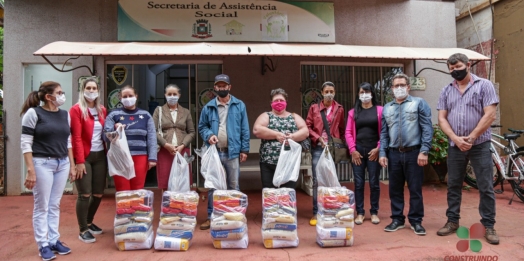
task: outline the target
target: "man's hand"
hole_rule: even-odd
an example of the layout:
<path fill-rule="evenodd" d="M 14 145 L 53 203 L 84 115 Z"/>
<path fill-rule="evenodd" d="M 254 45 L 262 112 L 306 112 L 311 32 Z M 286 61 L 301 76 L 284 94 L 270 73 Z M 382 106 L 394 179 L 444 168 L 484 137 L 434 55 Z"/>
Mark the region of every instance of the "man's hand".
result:
<path fill-rule="evenodd" d="M 382 167 L 386 168 L 388 164 L 388 159 L 385 157 L 380 157 L 379 159 L 379 163 Z"/>
<path fill-rule="evenodd" d="M 419 166 L 424 166 L 428 164 L 428 155 L 424 155 L 423 153 L 419 153 L 417 162 Z"/>
<path fill-rule="evenodd" d="M 209 138 L 208 143 L 212 145 L 218 143 L 218 139 L 216 135 L 213 135 Z"/>
<path fill-rule="evenodd" d="M 352 158 L 352 162 L 356 165 L 358 166 L 361 165 L 361 158 L 363 158 L 359 152 L 355 150 L 351 154 Z"/>
<path fill-rule="evenodd" d="M 247 159 L 248 155 L 245 153 L 240 153 L 240 162 L 245 162 Z"/>
<path fill-rule="evenodd" d="M 462 151 L 467 151 L 471 149 L 473 142 L 474 141 L 469 138 L 471 137 L 462 137 L 464 136 L 458 137 L 458 136 L 454 139 L 452 139 L 452 140 L 458 148 Z"/>

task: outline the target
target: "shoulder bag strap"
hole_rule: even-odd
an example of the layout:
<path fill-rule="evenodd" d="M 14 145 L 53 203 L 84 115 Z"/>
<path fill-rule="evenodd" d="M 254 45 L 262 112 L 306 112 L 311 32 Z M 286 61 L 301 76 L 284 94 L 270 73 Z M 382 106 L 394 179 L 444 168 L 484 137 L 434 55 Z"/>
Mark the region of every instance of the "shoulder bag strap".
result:
<path fill-rule="evenodd" d="M 327 119 L 325 113 L 325 111 L 320 111 L 320 115 L 321 114 L 324 126 L 324 128 L 328 136 L 328 139 L 332 141 L 332 136 L 331 138 L 329 123 L 328 125 Z M 319 108 L 320 110 L 320 106 L 319 104 Z"/>
<path fill-rule="evenodd" d="M 162 120 L 161 120 L 163 115 L 162 114 L 162 106 L 157 107 L 159 108 L 159 116 L 158 127 L 158 131 L 159 135 L 163 138 L 162 125 Z"/>

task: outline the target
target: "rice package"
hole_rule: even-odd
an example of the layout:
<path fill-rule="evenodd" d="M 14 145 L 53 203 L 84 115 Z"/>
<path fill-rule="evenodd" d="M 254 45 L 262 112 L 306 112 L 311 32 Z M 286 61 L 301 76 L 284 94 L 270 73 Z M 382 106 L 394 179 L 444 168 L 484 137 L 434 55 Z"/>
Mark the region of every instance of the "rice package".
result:
<path fill-rule="evenodd" d="M 317 235 L 317 244 L 322 247 L 335 247 L 352 246 L 354 239 L 353 235 L 354 221 L 354 212 L 355 204 L 354 193 L 345 187 L 324 187 L 320 186 L 318 189 L 318 195 L 317 200 L 318 204 L 317 223 L 316 227 Z"/>
<path fill-rule="evenodd" d="M 215 190 L 213 193 L 213 212 L 211 218 L 210 232 L 213 242 L 214 247 L 218 249 L 233 248 L 247 248 L 249 240 L 248 235 L 247 220 L 245 216 L 248 204 L 248 200 L 247 195 L 235 190 Z"/>
<path fill-rule="evenodd" d="M 159 225 L 157 231 L 154 246 L 156 250 L 186 251 L 190 246 L 196 224 L 197 207 L 198 207 L 199 198 L 198 194 L 194 191 L 183 192 L 165 191 L 162 197 L 162 206 Z"/>
<path fill-rule="evenodd" d="M 297 228 L 297 218 L 296 193 L 294 189 L 286 188 L 264 188 L 262 193 L 263 197 L 262 201 L 263 207 L 262 236 L 265 248 L 274 248 L 297 247 L 299 243 Z"/>
<path fill-rule="evenodd" d="M 117 192 L 115 196 L 116 204 L 116 214 L 114 222 L 114 238 L 117 248 L 122 251 L 126 250 L 149 249 L 152 247 L 154 236 L 152 225 L 153 213 L 153 201 L 154 199 L 152 191 L 141 189 L 143 190 L 133 190 Z"/>

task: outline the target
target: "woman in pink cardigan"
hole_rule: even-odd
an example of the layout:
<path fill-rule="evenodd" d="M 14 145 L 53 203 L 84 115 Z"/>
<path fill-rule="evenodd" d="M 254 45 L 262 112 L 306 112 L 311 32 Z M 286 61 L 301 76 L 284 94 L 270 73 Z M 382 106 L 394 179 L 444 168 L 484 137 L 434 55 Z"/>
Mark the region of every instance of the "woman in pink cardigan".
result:
<path fill-rule="evenodd" d="M 375 93 L 371 84 L 366 82 L 362 82 L 359 87 L 359 98 L 356 100 L 355 107 L 349 111 L 346 129 L 345 136 L 352 159 L 352 166 L 355 179 L 355 196 L 357 216 L 354 223 L 358 225 L 362 224 L 365 218 L 364 203 L 365 170 L 367 169 L 369 175 L 370 197 L 371 207 L 370 211 L 372 224 L 378 224 L 380 221 L 378 215 L 380 191 L 379 178 L 381 166 L 379 164 L 378 159 L 380 144 L 381 120 L 383 107 L 377 105 Z"/>

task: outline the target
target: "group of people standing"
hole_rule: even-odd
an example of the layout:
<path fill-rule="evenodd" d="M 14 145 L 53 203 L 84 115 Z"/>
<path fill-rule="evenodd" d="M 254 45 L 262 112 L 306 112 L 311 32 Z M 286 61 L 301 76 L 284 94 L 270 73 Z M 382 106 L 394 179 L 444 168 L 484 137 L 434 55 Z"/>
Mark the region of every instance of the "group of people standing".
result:
<path fill-rule="evenodd" d="M 176 153 L 190 154 L 189 146 L 195 137 L 195 128 L 190 112 L 178 103 L 182 93 L 178 86 L 171 84 L 165 87 L 166 104 L 156 108 L 153 116 L 137 107 L 138 92 L 131 86 L 121 87 L 120 98 L 124 108 L 117 108 L 108 113 L 100 101 L 100 90 L 96 80 L 87 78 L 80 90 L 79 101 L 67 112 L 58 108 L 65 103 L 65 95 L 59 83 L 49 81 L 42 83 L 38 91 L 31 92 L 23 105 L 21 146 L 27 168 L 26 187 L 33 190 L 34 200 L 33 223 L 34 233 L 42 260 L 55 259 L 54 253 L 67 254 L 72 251 L 61 242 L 58 227 L 60 210 L 59 205 L 67 180 L 74 181 L 78 191 L 76 210 L 79 227 L 79 239 L 87 243 L 96 242 L 94 235 L 102 233 L 102 229 L 92 223 L 102 198 L 105 186 L 107 169 L 106 148 L 106 132 L 113 132 L 120 126 L 124 127 L 135 168 L 135 178 L 113 177 L 117 191 L 143 189 L 148 169 L 157 166 L 158 188 L 167 189 L 172 162 Z M 408 219 L 415 234 L 426 235 L 423 225 L 424 207 L 422 194 L 423 166 L 427 165 L 433 132 L 430 107 L 424 99 L 410 96 L 409 77 L 403 74 L 393 76 L 391 84 L 394 100 L 383 106 L 379 105 L 373 85 L 366 82 L 360 83 L 355 106 L 347 113 L 347 123 L 343 106 L 335 100 L 335 83 L 326 82 L 321 86 L 322 100 L 310 106 L 306 120 L 295 113 L 287 111 L 288 94 L 281 87 L 270 92 L 270 110 L 259 115 L 253 126 L 253 134 L 261 139 L 260 154 L 260 171 L 263 188 L 274 187 L 272 182 L 282 144 L 288 140 L 299 142 L 309 137 L 312 145 L 313 197 L 311 225 L 316 225 L 318 174 L 315 168 L 324 149 L 332 138 L 344 139 L 347 145 L 355 178 L 356 224 L 361 225 L 365 221 L 364 198 L 365 175 L 367 170 L 370 190 L 370 219 L 373 224 L 381 223 L 378 216 L 380 192 L 379 176 L 381 167 L 387 168 L 389 173 L 389 195 L 391 202 L 391 222 L 384 231 L 392 232 L 404 227 L 404 186 L 406 182 L 410 193 Z M 471 160 L 479 185 L 481 222 L 486 228 L 486 238 L 489 243 L 498 244 L 498 236 L 493 228 L 495 221 L 495 203 L 491 175 L 489 147 L 490 125 L 493 121 L 498 100 L 492 83 L 469 72 L 471 65 L 465 54 L 454 54 L 447 61 L 450 72 L 455 80 L 442 91 L 437 107 L 440 125 L 451 141 L 449 151 L 448 197 L 447 224 L 436 233 L 442 236 L 454 233 L 457 229 L 460 216 L 461 190 L 467 162 Z M 225 169 L 228 189 L 239 190 L 240 163 L 246 161 L 249 153 L 250 133 L 246 107 L 242 101 L 230 94 L 232 86 L 228 75 L 222 74 L 215 77 L 214 89 L 218 96 L 203 107 L 198 124 L 198 132 L 207 145 L 216 145 L 220 160 Z M 213 189 L 208 192 L 208 218 L 199 228 L 209 229 L 213 203 Z M 288 182 L 281 187 L 296 188 L 296 182 Z"/>

